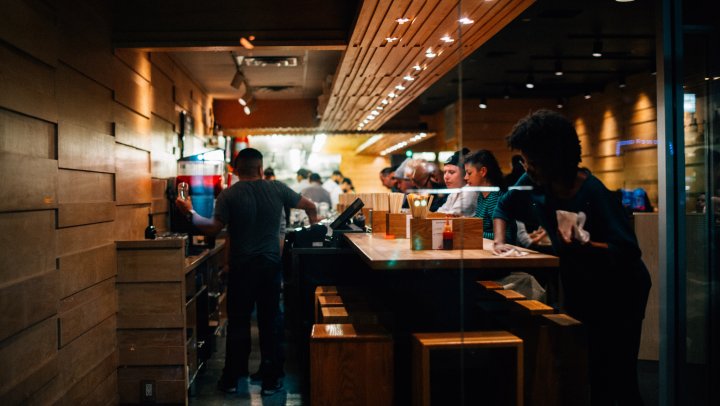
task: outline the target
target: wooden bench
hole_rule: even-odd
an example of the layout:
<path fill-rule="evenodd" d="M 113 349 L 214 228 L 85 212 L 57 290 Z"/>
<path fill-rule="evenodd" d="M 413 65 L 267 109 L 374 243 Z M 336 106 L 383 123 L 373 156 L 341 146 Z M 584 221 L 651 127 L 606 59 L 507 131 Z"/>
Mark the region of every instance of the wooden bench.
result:
<path fill-rule="evenodd" d="M 504 289 L 503 285 L 500 284 L 494 281 L 477 281 L 477 284 L 482 288 L 486 290 L 495 290 Z"/>
<path fill-rule="evenodd" d="M 328 324 L 315 324 L 312 330 L 310 344 L 310 397 L 312 406 L 358 405 L 389 406 L 394 404 L 394 361 L 392 336 L 381 327 L 376 325 Z"/>
<path fill-rule="evenodd" d="M 516 405 L 522 406 L 523 402 L 523 340 L 506 331 L 461 332 L 421 333 L 413 334 L 413 368 L 412 372 L 413 392 L 413 406 L 430 406 L 430 351 L 441 349 L 467 349 L 490 348 L 505 348 L 510 347 L 515 349 L 515 358 L 512 365 L 507 365 L 503 367 L 514 368 L 516 378 L 514 384 L 515 388 Z M 465 383 L 471 386 L 472 382 Z"/>

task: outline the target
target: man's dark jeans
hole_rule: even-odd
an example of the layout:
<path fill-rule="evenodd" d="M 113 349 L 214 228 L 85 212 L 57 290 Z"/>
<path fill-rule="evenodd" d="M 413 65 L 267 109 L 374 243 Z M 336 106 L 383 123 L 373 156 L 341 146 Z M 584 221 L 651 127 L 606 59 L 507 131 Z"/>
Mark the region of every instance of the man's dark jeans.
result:
<path fill-rule="evenodd" d="M 251 330 L 250 325 L 253 308 L 257 303 L 257 315 L 261 355 L 263 361 L 269 370 L 265 380 L 272 381 L 277 379 L 281 366 L 278 359 L 279 351 L 279 337 L 275 330 L 279 316 L 279 302 L 282 274 L 281 263 L 262 256 L 255 256 L 234 263 L 229 271 L 228 280 L 228 319 L 225 366 L 222 379 L 228 382 L 248 374 L 248 363 L 251 347 Z"/>

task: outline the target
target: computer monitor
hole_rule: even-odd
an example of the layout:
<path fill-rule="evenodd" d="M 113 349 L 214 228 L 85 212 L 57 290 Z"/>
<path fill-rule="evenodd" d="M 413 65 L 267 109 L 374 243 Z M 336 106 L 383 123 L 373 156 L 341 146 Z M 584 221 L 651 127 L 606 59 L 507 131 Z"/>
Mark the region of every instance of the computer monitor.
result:
<path fill-rule="evenodd" d="M 360 211 L 364 204 L 360 198 L 356 198 L 351 205 L 340 214 L 337 218 L 329 227 L 333 230 L 340 230 L 347 227 L 346 225 L 358 211 Z"/>

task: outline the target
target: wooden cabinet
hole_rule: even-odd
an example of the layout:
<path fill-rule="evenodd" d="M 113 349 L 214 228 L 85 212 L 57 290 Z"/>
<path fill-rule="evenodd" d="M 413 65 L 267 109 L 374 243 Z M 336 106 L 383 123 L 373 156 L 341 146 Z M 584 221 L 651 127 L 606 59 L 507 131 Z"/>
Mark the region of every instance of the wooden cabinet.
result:
<path fill-rule="evenodd" d="M 160 240 L 120 241 L 116 242 L 118 270 L 117 284 L 118 298 L 119 393 L 121 404 L 132 404 L 149 402 L 160 403 L 187 404 L 187 394 L 198 372 L 212 353 L 215 332 L 221 316 L 217 298 L 223 297 L 223 286 L 218 277 L 225 264 L 224 241 L 219 241 L 214 249 L 205 251 L 196 256 L 185 257 L 185 239 L 161 239 Z"/>

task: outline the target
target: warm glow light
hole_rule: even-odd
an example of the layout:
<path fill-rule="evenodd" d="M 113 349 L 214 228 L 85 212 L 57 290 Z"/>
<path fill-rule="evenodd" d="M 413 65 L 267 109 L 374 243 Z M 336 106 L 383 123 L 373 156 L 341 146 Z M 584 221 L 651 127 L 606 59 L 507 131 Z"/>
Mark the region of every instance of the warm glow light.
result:
<path fill-rule="evenodd" d="M 406 23 L 410 21 L 410 19 L 405 17 L 402 17 L 395 20 L 397 23 L 401 25 Z"/>
<path fill-rule="evenodd" d="M 390 102 L 386 99 L 384 99 L 380 102 L 384 105 L 386 105 Z"/>
<path fill-rule="evenodd" d="M 381 106 L 377 106 L 376 109 L 379 110 L 383 110 L 384 108 L 384 107 L 380 105 Z"/>
<path fill-rule="evenodd" d="M 396 89 L 400 91 L 404 90 L 407 88 L 401 85 L 403 84 L 399 84 L 395 86 L 395 90 Z"/>
<path fill-rule="evenodd" d="M 250 115 L 251 114 L 251 110 L 249 106 L 245 106 L 243 109 L 243 110 L 246 115 Z"/>
<path fill-rule="evenodd" d="M 429 58 L 433 58 L 437 56 L 437 54 L 433 52 L 431 48 L 428 48 L 425 55 Z"/>
<path fill-rule="evenodd" d="M 446 43 L 450 43 L 454 42 L 454 39 L 450 37 L 450 36 L 446 34 L 441 39 L 442 41 Z"/>
<path fill-rule="evenodd" d="M 385 40 L 389 43 L 391 43 L 398 40 L 398 38 L 396 37 L 387 37 Z"/>
<path fill-rule="evenodd" d="M 359 153 L 361 152 L 381 139 L 383 136 L 382 134 L 378 134 L 371 137 L 359 146 L 357 148 L 354 152 Z"/>
<path fill-rule="evenodd" d="M 388 94 L 388 97 L 393 98 L 395 98 L 399 96 L 393 92 L 392 92 Z"/>
<path fill-rule="evenodd" d="M 404 80 L 409 81 L 414 81 L 415 79 L 415 78 L 409 75 L 407 75 L 403 77 Z"/>
<path fill-rule="evenodd" d="M 468 25 L 474 23 L 474 19 L 473 21 L 472 19 L 465 17 L 462 18 L 457 21 L 463 25 Z"/>
<path fill-rule="evenodd" d="M 417 65 L 413 66 L 413 69 L 417 70 L 415 71 L 419 71 L 423 70 L 421 66 L 419 64 L 415 64 Z"/>

